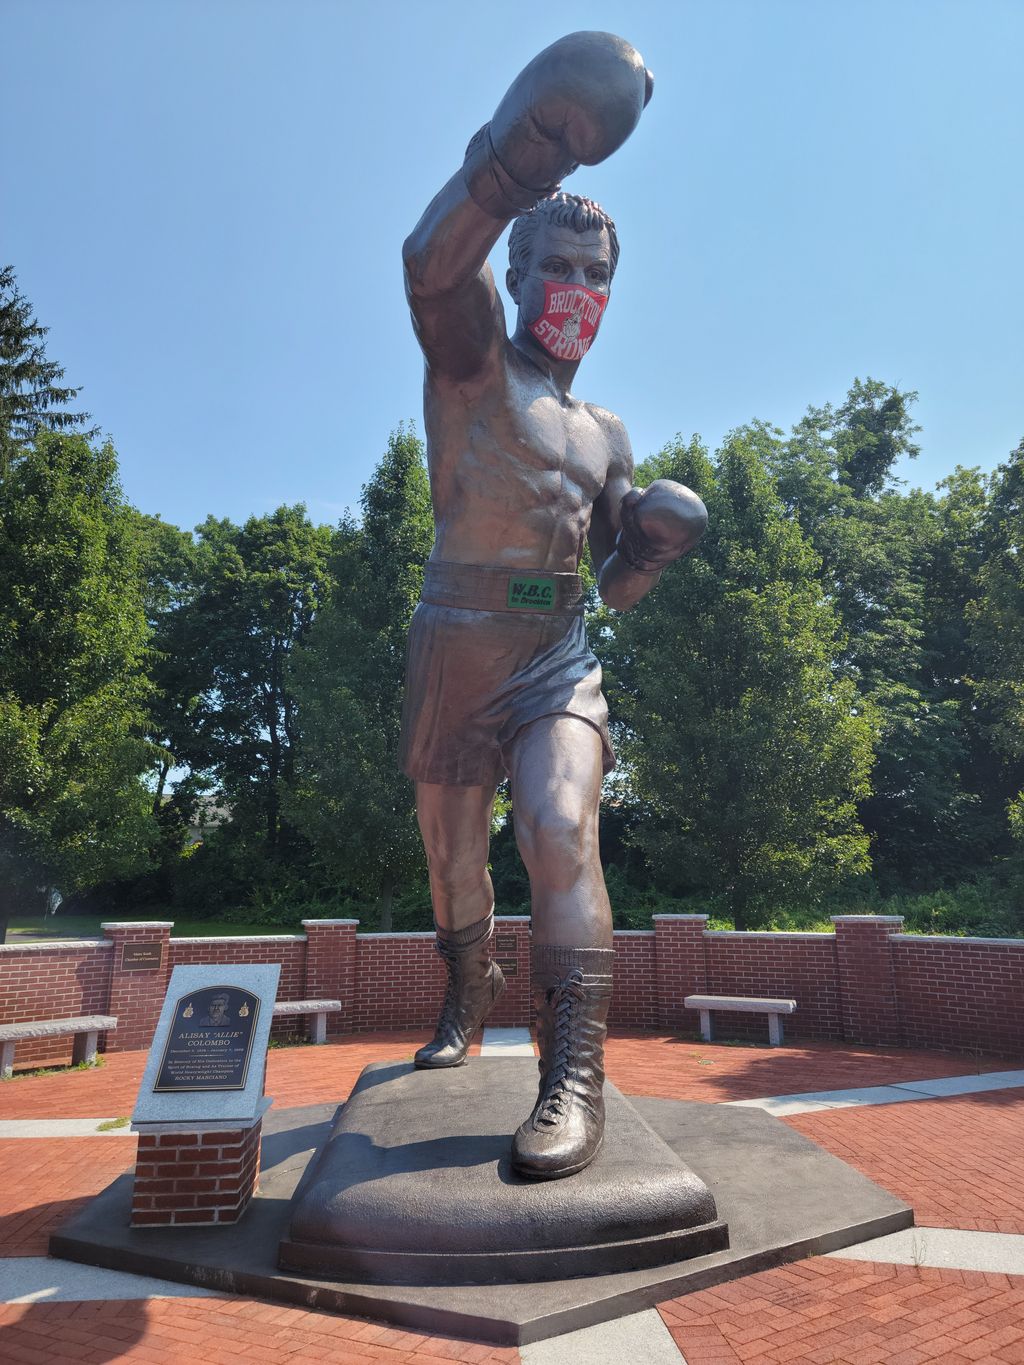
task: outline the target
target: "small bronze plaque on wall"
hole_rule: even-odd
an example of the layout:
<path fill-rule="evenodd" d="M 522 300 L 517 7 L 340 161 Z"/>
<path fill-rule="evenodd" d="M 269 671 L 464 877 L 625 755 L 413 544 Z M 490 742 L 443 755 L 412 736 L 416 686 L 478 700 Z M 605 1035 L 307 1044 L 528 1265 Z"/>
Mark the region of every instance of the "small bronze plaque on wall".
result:
<path fill-rule="evenodd" d="M 518 944 L 517 937 L 514 933 L 496 933 L 494 939 L 494 944 L 496 952 L 513 952 L 517 951 Z"/>
<path fill-rule="evenodd" d="M 518 973 L 518 960 L 514 958 L 510 959 L 506 958 L 495 958 L 497 964 L 501 969 L 505 977 L 515 977 Z"/>
<path fill-rule="evenodd" d="M 162 964 L 163 944 L 161 940 L 143 942 L 125 943 L 122 948 L 121 965 L 121 970 L 136 971 L 159 969 Z"/>

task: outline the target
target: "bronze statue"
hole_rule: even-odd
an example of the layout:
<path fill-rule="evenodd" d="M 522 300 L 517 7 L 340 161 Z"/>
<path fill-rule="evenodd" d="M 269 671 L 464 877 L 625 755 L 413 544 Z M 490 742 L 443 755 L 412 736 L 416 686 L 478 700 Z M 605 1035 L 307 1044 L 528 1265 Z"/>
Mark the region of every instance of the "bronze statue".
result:
<path fill-rule="evenodd" d="M 578 566 L 588 539 L 603 601 L 618 609 L 630 609 L 656 584 L 664 568 L 697 545 L 707 524 L 705 506 L 691 490 L 661 479 L 642 492 L 632 487 L 633 459 L 624 427 L 614 414 L 571 395 L 571 384 L 604 316 L 619 252 L 614 223 L 596 203 L 558 191 L 562 178 L 613 153 L 633 131 L 650 96 L 653 78 L 632 46 L 610 34 L 581 31 L 540 52 L 513 83 L 490 121 L 470 141 L 463 166 L 432 201 L 403 247 L 406 285 L 416 333 L 425 357 L 425 423 L 436 538 L 410 631 L 401 766 L 416 783 L 417 811 L 428 860 L 438 948 L 448 967 L 448 989 L 434 1039 L 415 1054 L 418 1068 L 462 1065 L 472 1036 L 505 986 L 489 956 L 494 897 L 486 861 L 496 786 L 509 774 L 517 842 L 532 884 L 533 975 L 541 1069 L 538 1103 L 513 1137 L 513 1166 L 523 1176 L 541 1179 L 571 1175 L 594 1159 L 603 1136 L 603 1048 L 613 963 L 611 915 L 598 852 L 598 808 L 603 775 L 614 765 L 599 665 L 586 643 Z M 512 337 L 486 256 L 512 220 L 507 287 L 519 313 Z"/>

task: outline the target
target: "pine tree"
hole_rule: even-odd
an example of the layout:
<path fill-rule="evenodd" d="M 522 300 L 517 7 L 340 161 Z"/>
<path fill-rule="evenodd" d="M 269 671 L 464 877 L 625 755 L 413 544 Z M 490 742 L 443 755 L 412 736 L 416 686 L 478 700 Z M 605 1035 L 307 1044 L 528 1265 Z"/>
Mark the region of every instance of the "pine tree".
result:
<path fill-rule="evenodd" d="M 89 419 L 89 413 L 68 411 L 67 407 L 77 396 L 81 389 L 63 386 L 64 369 L 46 357 L 43 339 L 50 329 L 40 326 L 33 315 L 30 303 L 18 290 L 13 267 L 0 267 L 0 478 L 7 472 L 16 453 L 28 447 L 39 430 L 70 431 L 83 427 Z M 90 436 L 97 434 L 93 430 L 83 434 Z"/>

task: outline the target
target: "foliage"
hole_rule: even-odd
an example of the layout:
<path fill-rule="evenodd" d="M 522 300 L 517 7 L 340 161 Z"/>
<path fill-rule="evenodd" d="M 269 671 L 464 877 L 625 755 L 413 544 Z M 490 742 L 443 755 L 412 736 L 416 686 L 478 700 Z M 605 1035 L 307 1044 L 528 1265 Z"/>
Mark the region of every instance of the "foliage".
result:
<path fill-rule="evenodd" d="M 132 517 L 121 499 L 113 447 L 94 448 L 84 436 L 42 432 L 31 448 L 17 452 L 0 484 L 0 880 L 30 899 L 38 888 L 57 884 L 66 894 L 130 875 L 145 865 L 155 832 L 149 795 L 140 778 L 154 762 L 154 747 L 144 739 L 145 709 L 151 689 L 147 676 L 147 638 Z"/>
<path fill-rule="evenodd" d="M 332 593 L 296 662 L 291 676 L 299 704 L 303 749 L 293 786 L 286 797 L 288 814 L 314 846 L 318 862 L 342 887 L 379 897 L 381 923 L 390 924 L 389 909 L 394 890 L 422 867 L 423 855 L 415 820 L 413 787 L 397 769 L 406 636 L 433 538 L 429 493 L 421 442 L 401 428 L 390 439 L 387 452 L 362 494 L 362 524 L 346 516 L 334 536 L 331 563 Z"/>
<path fill-rule="evenodd" d="M 776 439 L 763 425 L 734 432 L 714 465 L 697 441 L 668 447 L 642 470 L 640 478 L 671 477 L 694 488 L 709 506 L 710 529 L 699 555 L 665 575 L 657 588 L 633 613 L 605 620 L 603 646 L 618 712 L 622 752 L 644 814 L 633 835 L 659 873 L 661 889 L 678 893 L 701 888 L 723 894 L 737 927 L 764 921 L 774 899 L 814 900 L 867 865 L 867 841 L 857 823 L 854 802 L 867 793 L 875 719 L 836 667 L 842 641 L 838 622 L 817 578 L 819 562 L 794 521 L 786 516 L 765 467 L 765 447 Z"/>
<path fill-rule="evenodd" d="M 50 329 L 40 326 L 33 315 L 31 305 L 18 289 L 13 267 L 0 267 L 0 478 L 4 475 L 15 455 L 30 446 L 39 430 L 71 432 L 84 426 L 89 419 L 89 413 L 68 411 L 66 406 L 76 398 L 80 390 L 62 385 L 64 371 L 56 362 L 47 360 L 43 340 Z M 92 430 L 84 434 L 91 438 L 97 433 Z"/>

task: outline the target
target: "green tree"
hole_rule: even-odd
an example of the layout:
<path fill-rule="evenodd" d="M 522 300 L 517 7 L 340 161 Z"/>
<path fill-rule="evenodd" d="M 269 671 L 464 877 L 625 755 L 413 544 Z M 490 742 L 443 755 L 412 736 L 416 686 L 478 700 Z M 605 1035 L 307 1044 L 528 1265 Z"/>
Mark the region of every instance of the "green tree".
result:
<path fill-rule="evenodd" d="M 979 854 L 978 800 L 969 783 L 970 752 L 963 724 L 962 696 L 940 651 L 957 643 L 929 617 L 929 600 L 956 599 L 966 561 L 958 545 L 961 488 L 951 489 L 943 503 L 922 492 L 902 493 L 893 470 L 897 459 L 918 454 L 910 410 L 917 396 L 871 379 L 855 381 L 842 406 L 811 408 L 787 440 L 772 444 L 767 457 L 783 499 L 821 557 L 823 580 L 838 609 L 846 643 L 838 664 L 881 720 L 871 791 L 860 801 L 859 816 L 871 839 L 876 877 L 886 886 L 932 885 L 957 878 Z"/>
<path fill-rule="evenodd" d="M 1006 809 L 1011 832 L 1018 840 L 1024 836 L 1024 441 L 993 476 L 991 498 L 984 524 L 985 560 L 978 574 L 978 596 L 968 610 L 972 659 L 970 684 L 997 759 L 989 778 Z"/>
<path fill-rule="evenodd" d="M 94 448 L 84 436 L 42 432 L 31 447 L 18 449 L 0 483 L 0 883 L 7 891 L 4 924 L 13 902 L 33 903 L 42 887 L 58 886 L 66 895 L 135 873 L 145 866 L 155 834 L 151 796 L 141 779 L 156 757 L 144 734 L 149 685 L 146 677 L 147 635 L 132 512 L 122 501 L 113 446 Z"/>
<path fill-rule="evenodd" d="M 421 441 L 401 428 L 390 439 L 386 454 L 361 494 L 362 523 L 346 516 L 335 534 L 332 561 L 332 593 L 295 663 L 294 680 L 303 742 L 296 781 L 286 804 L 292 819 L 312 843 L 323 871 L 341 886 L 379 899 L 381 929 L 391 927 L 391 902 L 397 887 L 422 865 L 423 855 L 415 819 L 413 787 L 398 769 L 398 747 L 407 629 L 418 598 L 433 535 L 429 490 Z"/>
<path fill-rule="evenodd" d="M 661 890 L 679 894 L 697 890 L 722 896 L 738 929 L 764 922 L 777 903 L 811 903 L 845 879 L 868 868 L 868 841 L 856 818 L 855 802 L 867 794 L 874 732 L 872 714 L 837 668 L 843 642 L 839 621 L 819 582 L 820 561 L 780 502 L 764 464 L 778 437 L 761 424 L 733 433 L 713 465 L 697 441 L 669 446 L 640 470 L 640 481 L 667 476 L 694 487 L 708 504 L 711 529 L 695 557 L 667 572 L 654 592 L 629 614 L 605 617 L 602 633 L 624 760 L 644 812 L 631 835 L 643 848 Z"/>
<path fill-rule="evenodd" d="M 212 774 L 231 809 L 233 822 L 259 840 L 271 860 L 282 852 L 281 798 L 294 779 L 297 738 L 296 699 L 290 683 L 290 659 L 306 638 L 325 593 L 331 528 L 312 524 L 302 504 L 279 508 L 268 516 L 249 518 L 243 526 L 210 517 L 198 528 L 190 586 L 172 622 L 167 623 L 167 650 L 180 639 L 189 651 L 189 669 L 178 690 L 166 689 L 182 715 L 175 731 L 184 739 L 190 726 L 193 736 L 178 748 L 194 769 Z"/>
<path fill-rule="evenodd" d="M 16 452 L 30 446 L 38 430 L 71 431 L 83 427 L 89 419 L 89 413 L 68 411 L 67 407 L 81 390 L 61 385 L 65 372 L 56 362 L 47 360 L 43 340 L 49 329 L 40 325 L 33 315 L 31 305 L 18 289 L 13 267 L 0 267 L 0 478 L 5 474 Z M 94 430 L 84 434 L 94 437 Z"/>

